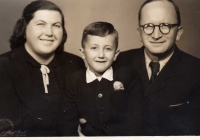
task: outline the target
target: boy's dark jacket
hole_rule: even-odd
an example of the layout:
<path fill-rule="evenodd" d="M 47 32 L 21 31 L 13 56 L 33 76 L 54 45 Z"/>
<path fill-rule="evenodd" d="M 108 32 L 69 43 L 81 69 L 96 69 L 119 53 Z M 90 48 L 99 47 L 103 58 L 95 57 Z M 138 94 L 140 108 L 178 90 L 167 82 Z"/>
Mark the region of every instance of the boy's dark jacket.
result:
<path fill-rule="evenodd" d="M 86 83 L 86 69 L 79 71 L 72 75 L 70 81 L 66 86 L 66 94 L 62 98 L 63 100 L 61 104 L 62 108 L 61 112 L 60 129 L 61 135 L 71 136 L 78 135 L 77 130 L 79 123 L 79 119 L 83 118 L 87 120 L 86 124 L 82 125 L 82 134 L 90 136 L 113 136 L 136 135 L 142 135 L 142 128 L 141 115 L 143 104 L 143 96 L 140 81 L 135 71 L 127 67 L 123 67 L 118 69 L 114 69 L 113 81 L 109 81 L 103 78 L 100 82 L 96 79 L 96 80 L 90 83 Z M 125 89 L 120 91 L 115 91 L 113 85 L 116 81 L 121 82 Z M 102 94 L 103 96 L 99 98 L 98 94 Z"/>

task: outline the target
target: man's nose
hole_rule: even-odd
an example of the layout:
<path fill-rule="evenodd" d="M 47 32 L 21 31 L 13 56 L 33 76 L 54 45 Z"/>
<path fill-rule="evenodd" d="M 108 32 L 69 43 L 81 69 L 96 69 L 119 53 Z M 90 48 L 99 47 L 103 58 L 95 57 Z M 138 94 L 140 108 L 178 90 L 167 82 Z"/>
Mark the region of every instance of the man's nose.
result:
<path fill-rule="evenodd" d="M 151 38 L 157 39 L 161 38 L 163 34 L 161 33 L 158 26 L 156 26 L 154 30 L 154 31 L 151 36 L 153 37 Z"/>

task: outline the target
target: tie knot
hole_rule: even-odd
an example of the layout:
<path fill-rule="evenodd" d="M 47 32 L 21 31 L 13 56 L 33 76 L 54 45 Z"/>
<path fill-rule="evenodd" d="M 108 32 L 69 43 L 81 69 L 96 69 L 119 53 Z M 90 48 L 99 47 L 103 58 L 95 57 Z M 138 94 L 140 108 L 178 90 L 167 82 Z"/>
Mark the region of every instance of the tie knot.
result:
<path fill-rule="evenodd" d="M 150 66 L 152 71 L 152 75 L 155 75 L 159 72 L 160 66 L 159 62 L 155 62 L 151 61 L 149 65 Z"/>

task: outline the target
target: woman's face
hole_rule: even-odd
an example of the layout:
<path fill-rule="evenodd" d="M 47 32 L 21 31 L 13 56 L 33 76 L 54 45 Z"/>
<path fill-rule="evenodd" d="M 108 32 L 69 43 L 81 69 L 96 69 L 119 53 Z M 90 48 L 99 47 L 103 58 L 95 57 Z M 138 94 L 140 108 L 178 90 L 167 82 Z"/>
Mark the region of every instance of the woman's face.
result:
<path fill-rule="evenodd" d="M 35 58 L 36 57 L 50 57 L 54 55 L 55 51 L 60 44 L 62 40 L 63 34 L 62 22 L 60 13 L 58 11 L 48 10 L 39 10 L 34 13 L 34 17 L 33 18 L 29 23 L 26 28 L 26 32 L 25 36 L 26 40 L 25 47 L 29 54 Z"/>

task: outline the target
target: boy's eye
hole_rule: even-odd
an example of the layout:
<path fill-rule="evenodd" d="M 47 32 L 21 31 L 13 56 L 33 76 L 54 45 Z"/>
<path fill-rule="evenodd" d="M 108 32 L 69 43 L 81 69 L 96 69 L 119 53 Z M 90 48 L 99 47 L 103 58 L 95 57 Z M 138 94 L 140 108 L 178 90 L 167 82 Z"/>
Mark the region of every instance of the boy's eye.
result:
<path fill-rule="evenodd" d="M 109 47 L 108 47 L 104 49 L 107 51 L 111 51 L 113 49 Z"/>
<path fill-rule="evenodd" d="M 93 46 L 95 47 L 91 47 L 92 50 L 97 50 L 97 47 Z"/>

